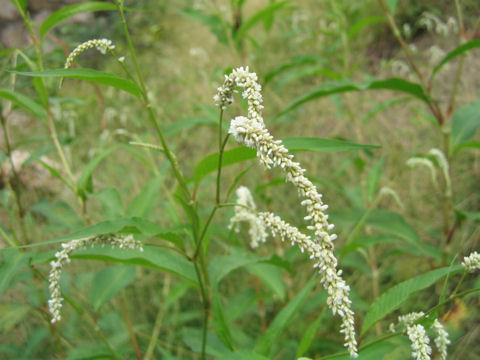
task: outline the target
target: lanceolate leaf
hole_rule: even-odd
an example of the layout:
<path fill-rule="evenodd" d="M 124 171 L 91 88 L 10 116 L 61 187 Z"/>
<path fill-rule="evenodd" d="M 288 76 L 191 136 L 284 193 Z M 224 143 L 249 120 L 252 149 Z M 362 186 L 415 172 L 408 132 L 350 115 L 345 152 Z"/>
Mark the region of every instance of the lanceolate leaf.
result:
<path fill-rule="evenodd" d="M 43 120 L 47 119 L 46 118 L 46 113 L 43 107 L 31 99 L 24 95 L 11 90 L 7 89 L 0 88 L 0 97 L 8 100 L 12 102 L 18 106 L 30 112 L 37 117 Z"/>
<path fill-rule="evenodd" d="M 37 77 L 49 77 L 72 78 L 84 80 L 107 85 L 114 87 L 127 92 L 137 97 L 141 97 L 141 91 L 137 84 L 132 81 L 113 74 L 95 70 L 93 69 L 79 68 L 77 69 L 62 69 L 48 70 L 36 72 L 13 72 L 19 75 Z"/>
<path fill-rule="evenodd" d="M 394 235 L 412 244 L 418 243 L 419 239 L 416 230 L 404 220 L 402 216 L 396 213 L 385 210 L 377 209 L 372 211 L 366 221 L 366 223 L 376 229 L 385 233 Z M 365 213 L 366 210 L 360 209 L 351 209 L 349 210 L 338 210 L 329 212 L 333 223 L 353 224 L 358 223 Z"/>
<path fill-rule="evenodd" d="M 291 111 L 301 105 L 305 103 L 316 99 L 334 94 L 354 91 L 375 90 L 391 90 L 399 92 L 406 93 L 423 101 L 429 103 L 427 96 L 423 92 L 422 88 L 419 84 L 411 82 L 398 78 L 389 78 L 391 79 L 379 80 L 375 80 L 361 83 L 357 83 L 349 81 L 336 82 L 332 83 L 326 83 L 302 95 L 287 105 L 285 109 L 280 112 L 277 116 L 277 118 Z"/>
<path fill-rule="evenodd" d="M 274 342 L 293 318 L 306 299 L 316 281 L 316 277 L 315 275 L 297 295 L 297 296 L 290 301 L 277 315 L 269 327 L 267 331 L 258 341 L 254 350 L 263 355 L 269 355 L 270 349 Z"/>
<path fill-rule="evenodd" d="M 452 117 L 452 120 L 450 144 L 452 150 L 456 150 L 460 146 L 471 138 L 475 133 L 480 125 L 480 100 L 476 100 L 461 108 L 455 111 Z"/>
<path fill-rule="evenodd" d="M 95 311 L 97 311 L 106 303 L 135 279 L 135 267 L 127 265 L 119 265 L 115 266 L 109 266 L 99 271 L 96 275 L 90 288 L 89 297 Z"/>
<path fill-rule="evenodd" d="M 1 250 L 0 277 L 0 298 L 3 293 L 9 286 L 12 279 L 17 273 L 19 269 L 26 265 L 27 261 L 27 258 L 24 253 L 17 249 L 6 248 Z"/>
<path fill-rule="evenodd" d="M 241 249 L 233 248 L 232 246 L 230 255 L 223 255 L 215 257 L 209 264 L 209 272 L 211 281 L 213 284 L 217 284 L 229 273 L 234 270 L 247 265 L 257 263 L 263 261 L 267 259 L 259 255 L 245 251 Z"/>
<path fill-rule="evenodd" d="M 440 62 L 433 70 L 432 75 L 436 73 L 447 63 L 458 56 L 470 50 L 475 48 L 480 47 L 480 39 L 477 39 L 470 41 L 461 45 L 446 55 Z"/>
<path fill-rule="evenodd" d="M 294 137 L 281 140 L 283 143 L 291 152 L 302 151 L 329 152 L 336 152 L 354 150 L 379 148 L 379 146 L 373 145 L 358 144 L 353 142 L 330 139 L 326 139 L 309 137 Z M 222 162 L 223 167 L 244 161 L 256 158 L 256 151 L 245 146 L 241 146 L 224 152 Z M 217 170 L 218 166 L 218 152 L 208 156 L 199 162 L 196 167 L 194 172 L 193 181 L 197 184 L 204 178 L 211 173 Z"/>
<path fill-rule="evenodd" d="M 222 302 L 218 290 L 214 287 L 212 304 L 213 318 L 213 324 L 216 333 L 219 338 L 229 349 L 233 350 L 235 349 L 235 345 L 232 338 L 229 327 L 225 319 Z"/>
<path fill-rule="evenodd" d="M 153 236 L 165 232 L 165 229 L 154 223 L 144 219 L 136 217 L 131 218 L 124 218 L 101 222 L 95 225 L 87 227 L 67 235 L 61 236 L 54 239 L 23 246 L 24 248 L 40 246 L 50 244 L 65 242 L 76 239 L 79 239 L 103 234 L 124 232 L 125 233 L 140 234 L 148 236 Z"/>
<path fill-rule="evenodd" d="M 116 6 L 112 3 L 104 2 L 96 1 L 98 2 L 84 2 L 64 7 L 52 13 L 42 24 L 40 28 L 40 36 L 43 37 L 53 28 L 63 21 L 75 15 L 82 13 L 88 12 L 101 11 L 116 10 Z"/>
<path fill-rule="evenodd" d="M 398 308 L 411 295 L 418 291 L 428 287 L 445 276 L 450 273 L 456 273 L 463 270 L 462 266 L 457 265 L 455 266 L 442 268 L 431 271 L 396 285 L 387 291 L 374 302 L 366 316 L 362 327 L 361 334 L 362 335 L 372 326 L 387 315 Z"/>
<path fill-rule="evenodd" d="M 183 257 L 176 253 L 168 249 L 150 246 L 143 246 L 144 251 L 142 252 L 136 249 L 124 249 L 108 247 L 92 247 L 75 252 L 71 255 L 71 259 L 99 260 L 100 261 L 115 262 L 124 264 L 141 266 L 171 273 L 197 284 L 197 277 L 193 265 Z M 37 257 L 32 259 L 32 263 L 39 262 L 46 262 L 53 259 L 54 253 L 50 252 L 46 254 L 41 254 Z"/>
<path fill-rule="evenodd" d="M 254 158 L 257 156 L 255 150 L 243 146 L 232 149 L 225 151 L 222 158 L 222 167 L 230 165 Z M 217 152 L 208 156 L 201 160 L 197 165 L 195 169 L 193 178 L 194 182 L 198 184 L 204 177 L 213 172 L 217 170 L 218 166 L 219 156 Z"/>

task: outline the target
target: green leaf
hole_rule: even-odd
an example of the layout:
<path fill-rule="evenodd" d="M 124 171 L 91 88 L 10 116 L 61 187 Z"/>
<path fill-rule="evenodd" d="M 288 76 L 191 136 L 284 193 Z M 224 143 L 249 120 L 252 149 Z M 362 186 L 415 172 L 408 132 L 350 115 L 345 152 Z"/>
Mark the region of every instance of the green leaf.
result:
<path fill-rule="evenodd" d="M 295 358 L 297 359 L 299 358 L 307 352 L 311 345 L 313 341 L 315 334 L 320 326 L 323 319 L 323 309 L 322 311 L 315 321 L 311 323 L 307 330 L 304 334 L 299 344 Z"/>
<path fill-rule="evenodd" d="M 215 359 L 226 359 L 226 356 L 231 354 L 231 352 L 218 338 L 215 334 L 208 332 L 207 334 L 206 349 L 206 353 Z M 197 353 L 201 353 L 202 349 L 202 330 L 200 329 L 184 327 L 181 331 L 182 336 L 183 340 L 193 351 Z"/>
<path fill-rule="evenodd" d="M 206 14 L 199 10 L 193 9 L 186 9 L 181 11 L 181 14 L 188 16 L 197 20 L 201 22 L 205 25 L 209 27 L 211 32 L 215 35 L 220 43 L 224 45 L 228 45 L 227 35 L 225 33 L 224 26 L 223 26 L 221 18 L 217 15 Z M 229 26 L 228 24 L 225 25 Z"/>
<path fill-rule="evenodd" d="M 352 38 L 357 35 L 359 31 L 363 28 L 367 26 L 375 23 L 384 22 L 385 18 L 381 16 L 371 16 L 362 19 L 354 24 L 353 26 L 349 28 L 348 33 L 348 38 Z"/>
<path fill-rule="evenodd" d="M 260 354 L 268 356 L 272 345 L 278 337 L 291 321 L 306 299 L 315 284 L 316 276 L 314 276 L 296 296 L 277 314 L 264 335 L 260 337 L 255 347 L 255 351 L 259 352 Z"/>
<path fill-rule="evenodd" d="M 50 223 L 58 225 L 65 229 L 71 230 L 75 230 L 83 226 L 83 223 L 73 209 L 67 203 L 62 201 L 54 203 L 51 203 L 46 200 L 41 200 L 29 208 L 35 212 L 42 215 L 49 220 Z"/>
<path fill-rule="evenodd" d="M 402 216 L 396 213 L 380 209 L 375 209 L 370 214 L 366 221 L 366 224 L 384 233 L 394 235 L 412 244 L 419 242 L 418 234 L 414 228 L 406 222 Z M 342 225 L 350 224 L 354 224 L 358 223 L 365 213 L 366 210 L 360 209 L 351 209 L 347 210 L 329 211 L 333 223 L 344 224 Z"/>
<path fill-rule="evenodd" d="M 229 349 L 234 350 L 235 346 L 231 335 L 230 330 L 224 316 L 223 307 L 217 288 L 214 288 L 213 297 L 212 309 L 213 313 L 213 326 L 218 337 Z"/>
<path fill-rule="evenodd" d="M 476 141 L 470 141 L 461 144 L 455 147 L 455 151 L 457 151 L 463 149 L 480 149 L 480 142 Z"/>
<path fill-rule="evenodd" d="M 462 54 L 475 48 L 480 47 L 480 39 L 476 39 L 471 41 L 470 41 L 461 45 L 447 54 L 432 71 L 432 76 L 438 72 L 444 65 L 453 59 Z"/>
<path fill-rule="evenodd" d="M 456 110 L 453 115 L 452 118 L 450 145 L 451 150 L 455 151 L 460 146 L 471 138 L 472 138 L 475 133 L 480 125 L 480 100 L 476 100 L 463 107 Z"/>
<path fill-rule="evenodd" d="M 238 248 L 231 247 L 230 249 L 231 255 L 221 255 L 214 258 L 210 261 L 209 266 L 209 272 L 211 281 L 213 284 L 217 284 L 227 275 L 232 271 L 244 266 L 264 261 L 269 259 L 256 254 L 248 252 L 242 249 Z"/>
<path fill-rule="evenodd" d="M 161 174 L 150 181 L 144 186 L 140 192 L 131 202 L 128 206 L 126 212 L 126 216 L 131 217 L 146 217 L 150 214 L 155 202 L 158 198 L 159 189 L 162 185 L 165 175 Z"/>
<path fill-rule="evenodd" d="M 262 263 L 258 263 L 247 266 L 248 271 L 253 274 L 257 276 L 266 285 L 284 302 L 286 295 L 286 290 L 285 285 L 282 278 L 282 269 L 274 265 Z"/>
<path fill-rule="evenodd" d="M 374 80 L 361 83 L 357 83 L 350 81 L 346 81 L 330 83 L 326 83 L 300 96 L 289 104 L 275 117 L 277 118 L 293 110 L 299 106 L 305 103 L 316 99 L 334 94 L 354 91 L 377 90 L 391 90 L 399 92 L 406 93 L 423 101 L 429 103 L 427 96 L 423 92 L 421 85 L 398 78 L 391 78 L 383 80 Z"/>
<path fill-rule="evenodd" d="M 222 167 L 228 166 L 237 163 L 247 160 L 252 159 L 256 157 L 256 151 L 245 146 L 241 146 L 230 150 L 224 151 L 222 159 Z M 193 180 L 197 185 L 204 178 L 209 174 L 217 170 L 218 166 L 219 156 L 217 152 L 206 157 L 199 162 L 194 171 Z"/>
<path fill-rule="evenodd" d="M 75 232 L 49 240 L 28 245 L 20 246 L 23 248 L 35 247 L 40 246 L 57 243 L 66 242 L 72 240 L 105 234 L 114 233 L 120 233 L 141 234 L 147 236 L 154 236 L 165 231 L 165 229 L 154 223 L 142 218 L 135 217 L 133 218 L 125 218 L 112 220 L 101 222 L 95 225 L 87 227 Z"/>
<path fill-rule="evenodd" d="M 0 88 L 0 97 L 8 100 L 12 102 L 18 106 L 30 112 L 34 115 L 40 119 L 44 121 L 46 120 L 46 113 L 43 107 L 31 99 L 24 95 L 10 90 L 8 89 Z"/>
<path fill-rule="evenodd" d="M 1 256 L 0 271 L 0 298 L 4 291 L 8 289 L 13 278 L 18 272 L 18 270 L 27 264 L 27 258 L 24 253 L 16 249 L 9 248 L 5 248 L 0 251 Z"/>
<path fill-rule="evenodd" d="M 115 11 L 116 7 L 113 3 L 102 2 L 96 1 L 98 2 L 84 2 L 64 7 L 54 12 L 44 21 L 40 27 L 40 36 L 43 37 L 53 28 L 63 21 L 73 16 L 81 13 L 99 11 Z"/>
<path fill-rule="evenodd" d="M 369 236 L 357 237 L 350 243 L 343 246 L 340 250 L 340 255 L 344 256 L 353 251 L 360 248 L 366 248 L 377 244 L 396 243 L 400 241 L 398 238 L 392 236 L 386 235 L 371 235 Z"/>
<path fill-rule="evenodd" d="M 113 74 L 95 70 L 94 69 L 78 68 L 73 69 L 60 69 L 48 70 L 37 72 L 11 72 L 19 75 L 35 77 L 49 77 L 72 78 L 79 79 L 111 86 L 129 93 L 139 98 L 141 97 L 141 90 L 136 83 L 128 79 L 123 78 Z"/>
<path fill-rule="evenodd" d="M 391 288 L 379 297 L 372 305 L 365 318 L 363 325 L 362 324 L 361 336 L 371 327 L 391 312 L 399 308 L 401 304 L 416 292 L 425 289 L 448 274 L 452 273 L 457 273 L 463 271 L 463 268 L 460 264 L 455 266 L 440 268 L 426 273 L 398 284 Z"/>
<path fill-rule="evenodd" d="M 284 64 L 276 68 L 266 75 L 264 81 L 265 85 L 277 76 L 291 69 L 305 65 L 309 65 L 313 64 L 324 63 L 325 59 L 321 57 L 315 56 L 301 56 L 299 57 L 295 57 L 290 63 Z"/>
<path fill-rule="evenodd" d="M 235 34 L 235 40 L 239 41 L 238 40 L 245 36 L 246 32 L 258 23 L 269 17 L 271 17 L 274 12 L 279 10 L 285 6 L 289 1 L 289 0 L 286 1 L 276 2 L 259 11 L 243 23 Z"/>
<path fill-rule="evenodd" d="M 369 203 L 372 202 L 376 195 L 378 191 L 379 184 L 382 173 L 383 168 L 384 160 L 382 157 L 372 168 L 367 175 L 367 182 L 366 186 L 367 188 L 367 198 Z"/>
<path fill-rule="evenodd" d="M 78 188 L 86 192 L 88 183 L 90 178 L 91 178 L 92 174 L 95 169 L 100 163 L 100 162 L 117 148 L 117 146 L 113 146 L 105 150 L 93 157 L 93 159 L 86 165 L 79 178 L 77 184 Z"/>
<path fill-rule="evenodd" d="M 140 266 L 168 272 L 174 274 L 192 282 L 197 286 L 197 279 L 193 264 L 178 254 L 168 249 L 151 246 L 143 246 L 144 252 L 136 249 L 125 249 L 106 247 L 92 247 L 72 253 L 71 258 L 76 259 L 94 260 L 121 263 L 123 264 Z M 51 261 L 54 257 L 54 252 L 49 252 L 40 254 L 32 258 L 32 264 Z"/>
<path fill-rule="evenodd" d="M 306 137 L 294 137 L 281 140 L 283 143 L 291 152 L 302 151 L 331 152 L 349 151 L 353 150 L 379 148 L 381 146 L 359 144 L 347 141 L 343 141 L 331 139 L 314 138 Z M 241 146 L 239 147 L 225 151 L 222 158 L 222 167 L 231 165 L 248 160 L 256 158 L 256 150 Z M 197 184 L 201 182 L 205 177 L 211 173 L 216 171 L 218 167 L 218 153 L 214 153 L 201 160 L 196 166 L 193 177 L 193 181 Z"/>
<path fill-rule="evenodd" d="M 122 201 L 120 194 L 117 189 L 111 188 L 107 188 L 95 194 L 90 195 L 90 197 L 98 200 L 102 204 L 104 217 L 109 220 L 112 219 L 116 219 L 122 217 L 124 214 L 124 209 Z"/>
<path fill-rule="evenodd" d="M 329 152 L 336 152 L 356 150 L 365 149 L 369 149 L 380 148 L 380 146 L 374 145 L 370 145 L 360 144 L 352 142 L 340 140 L 319 138 L 313 137 L 293 137 L 284 139 L 282 141 L 286 148 L 293 152 L 302 151 Z"/>
<path fill-rule="evenodd" d="M 119 265 L 115 266 L 109 266 L 99 271 L 96 275 L 92 283 L 89 294 L 89 298 L 95 311 L 98 311 L 106 303 L 135 279 L 136 271 L 135 266 L 123 265 Z"/>

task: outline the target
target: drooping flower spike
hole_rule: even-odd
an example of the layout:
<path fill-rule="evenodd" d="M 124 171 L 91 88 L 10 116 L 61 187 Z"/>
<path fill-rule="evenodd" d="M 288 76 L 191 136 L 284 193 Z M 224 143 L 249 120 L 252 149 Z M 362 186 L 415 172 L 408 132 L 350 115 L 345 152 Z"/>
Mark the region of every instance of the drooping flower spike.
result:
<path fill-rule="evenodd" d="M 106 246 L 104 245 L 126 249 L 138 249 L 143 252 L 143 249 L 141 243 L 134 239 L 132 235 L 101 234 L 101 235 L 73 240 L 66 243 L 62 243 L 62 249 L 55 254 L 56 259 L 50 262 L 51 268 L 48 279 L 49 281 L 50 299 L 48 301 L 49 310 L 52 316 L 51 323 L 55 323 L 61 320 L 61 311 L 63 299 L 61 296 L 60 283 L 60 276 L 64 265 L 70 263 L 70 255 L 77 250 L 83 249 L 89 246 L 99 245 Z"/>
<path fill-rule="evenodd" d="M 85 42 L 76 47 L 68 56 L 64 66 L 65 69 L 69 68 L 72 64 L 75 58 L 85 51 L 92 48 L 96 48 L 101 54 L 106 54 L 108 50 L 112 51 L 115 47 L 110 39 L 94 39 Z"/>
<path fill-rule="evenodd" d="M 241 67 L 233 70 L 231 74 L 225 77 L 224 84 L 219 88 L 214 98 L 216 105 L 223 109 L 233 102 L 233 96 L 236 86 L 243 88 L 242 96 L 248 101 L 248 117 L 239 116 L 232 120 L 229 131 L 238 142 L 257 150 L 257 156 L 264 168 L 280 167 L 285 174 L 286 180 L 294 185 L 302 199 L 301 205 L 306 207 L 307 215 L 304 219 L 312 223 L 306 228 L 314 232 L 312 259 L 316 259 L 315 265 L 321 276 L 321 282 L 328 293 L 327 303 L 335 315 L 337 312 L 342 319 L 342 332 L 345 337 L 345 345 L 348 349 L 352 357 L 358 357 L 355 337 L 354 316 L 349 298 L 349 288 L 341 277 L 342 271 L 337 269 L 337 260 L 334 255 L 333 242 L 338 236 L 330 233 L 334 226 L 328 222 L 328 216 L 324 211 L 329 207 L 322 202 L 322 196 L 310 180 L 304 176 L 305 171 L 298 162 L 293 161 L 293 155 L 289 154 L 287 149 L 280 140 L 275 140 L 265 127 L 261 111 L 263 107 L 262 102 L 261 87 L 258 83 L 256 74 L 249 72 L 248 68 Z"/>

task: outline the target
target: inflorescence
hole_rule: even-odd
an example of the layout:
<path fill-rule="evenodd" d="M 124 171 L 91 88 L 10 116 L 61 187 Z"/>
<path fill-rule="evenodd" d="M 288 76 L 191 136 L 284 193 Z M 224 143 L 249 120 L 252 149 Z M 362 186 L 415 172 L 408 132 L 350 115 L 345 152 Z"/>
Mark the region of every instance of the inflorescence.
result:
<path fill-rule="evenodd" d="M 414 312 L 398 317 L 398 325 L 405 327 L 404 331 L 411 341 L 412 355 L 413 358 L 419 360 L 430 360 L 430 356 L 432 353 L 432 349 L 430 345 L 430 340 L 423 325 L 415 323 L 426 315 L 422 312 Z M 435 319 L 431 327 L 435 336 L 434 341 L 440 355 L 441 360 L 447 360 L 447 347 L 450 342 L 448 335 L 443 326 L 438 319 Z M 395 327 L 393 323 L 390 326 L 390 331 L 395 332 Z"/>
<path fill-rule="evenodd" d="M 472 273 L 476 271 L 476 270 L 480 270 L 480 255 L 479 253 L 475 251 L 468 256 L 463 258 L 462 266 L 464 266 L 467 272 Z"/>
<path fill-rule="evenodd" d="M 51 268 L 49 275 L 49 282 L 50 298 L 48 301 L 49 310 L 52 316 L 51 323 L 55 323 L 61 320 L 61 311 L 63 298 L 61 297 L 60 282 L 60 276 L 64 265 L 70 263 L 71 259 L 70 256 L 74 251 L 87 248 L 89 246 L 99 245 L 106 246 L 104 245 L 126 249 L 138 249 L 143 252 L 142 243 L 134 239 L 132 235 L 103 234 L 103 235 L 94 236 L 70 241 L 66 243 L 62 243 L 62 249 L 55 254 L 56 259 L 50 262 Z"/>
<path fill-rule="evenodd" d="M 214 98 L 216 105 L 223 110 L 233 102 L 233 96 L 236 86 L 243 88 L 242 96 L 248 101 L 248 117 L 239 116 L 232 120 L 229 131 L 238 142 L 257 150 L 257 156 L 265 169 L 280 167 L 286 176 L 286 180 L 295 186 L 302 200 L 301 205 L 306 207 L 307 215 L 304 219 L 312 223 L 307 229 L 315 232 L 313 241 L 306 236 L 300 241 L 289 239 L 302 245 L 301 247 L 309 252 L 321 276 L 321 282 L 328 293 L 327 304 L 332 310 L 334 314 L 338 313 L 342 319 L 342 332 L 345 337 L 345 345 L 349 350 L 351 357 L 357 357 L 357 344 L 355 338 L 354 317 L 349 296 L 349 287 L 341 277 L 342 271 L 337 269 L 337 259 L 335 258 L 333 242 L 338 236 L 330 233 L 334 226 L 328 223 L 328 216 L 324 211 L 329 207 L 322 202 L 322 196 L 313 184 L 304 174 L 306 170 L 301 167 L 299 163 L 293 161 L 293 155 L 289 154 L 287 149 L 280 140 L 275 140 L 265 127 L 261 111 L 263 107 L 262 103 L 261 86 L 257 83 L 257 74 L 249 72 L 248 68 L 241 67 L 233 70 L 231 74 L 225 77 L 224 84 L 219 88 Z M 265 222 L 270 221 L 271 229 L 282 234 L 280 221 L 273 216 L 264 216 Z M 289 228 L 283 228 L 287 237 Z"/>
<path fill-rule="evenodd" d="M 112 41 L 108 39 L 94 39 L 85 42 L 76 47 L 68 56 L 64 66 L 65 69 L 69 68 L 72 64 L 75 58 L 85 51 L 92 48 L 96 48 L 101 54 L 105 54 L 109 51 L 113 50 L 116 46 L 112 44 Z"/>

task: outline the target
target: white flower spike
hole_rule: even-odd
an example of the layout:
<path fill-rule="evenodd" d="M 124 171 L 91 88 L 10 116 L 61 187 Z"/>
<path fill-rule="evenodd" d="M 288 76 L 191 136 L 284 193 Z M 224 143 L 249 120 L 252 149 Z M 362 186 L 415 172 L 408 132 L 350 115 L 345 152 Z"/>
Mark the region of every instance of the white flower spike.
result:
<path fill-rule="evenodd" d="M 286 180 L 290 182 L 297 188 L 299 195 L 302 199 L 301 205 L 306 207 L 307 214 L 306 219 L 313 224 L 307 228 L 313 231 L 315 236 L 305 248 L 311 252 L 311 256 L 321 276 L 321 281 L 328 294 L 327 303 L 334 313 L 338 313 L 342 320 L 342 332 L 345 337 L 345 345 L 349 350 L 351 357 L 358 357 L 357 344 L 355 339 L 354 316 L 349 298 L 349 288 L 341 276 L 342 271 L 337 269 L 337 260 L 334 255 L 334 249 L 333 242 L 338 236 L 330 233 L 334 226 L 328 222 L 328 216 L 324 211 L 329 207 L 322 202 L 322 196 L 310 180 L 303 174 L 307 171 L 301 167 L 299 163 L 293 161 L 293 155 L 288 154 L 288 150 L 279 140 L 275 140 L 265 127 L 261 111 L 263 109 L 261 92 L 261 87 L 257 82 L 257 74 L 249 72 L 248 67 L 244 68 L 241 67 L 233 70 L 231 74 L 225 77 L 224 83 L 214 97 L 215 103 L 222 109 L 233 102 L 233 94 L 236 86 L 243 88 L 242 96 L 248 101 L 248 117 L 239 116 L 231 121 L 229 132 L 239 142 L 257 150 L 257 156 L 264 168 L 280 167 L 286 176 Z"/>
<path fill-rule="evenodd" d="M 63 266 L 71 261 L 70 256 L 74 251 L 86 248 L 86 247 L 96 245 L 109 245 L 113 247 L 117 247 L 127 249 L 138 249 L 143 252 L 142 244 L 130 235 L 102 234 L 97 236 L 74 240 L 66 243 L 62 243 L 62 249 L 55 254 L 55 260 L 50 262 L 51 268 L 49 275 L 49 282 L 50 298 L 48 301 L 49 310 L 52 316 L 51 323 L 55 323 L 61 320 L 61 311 L 63 298 L 61 297 L 60 284 L 60 277 Z"/>

